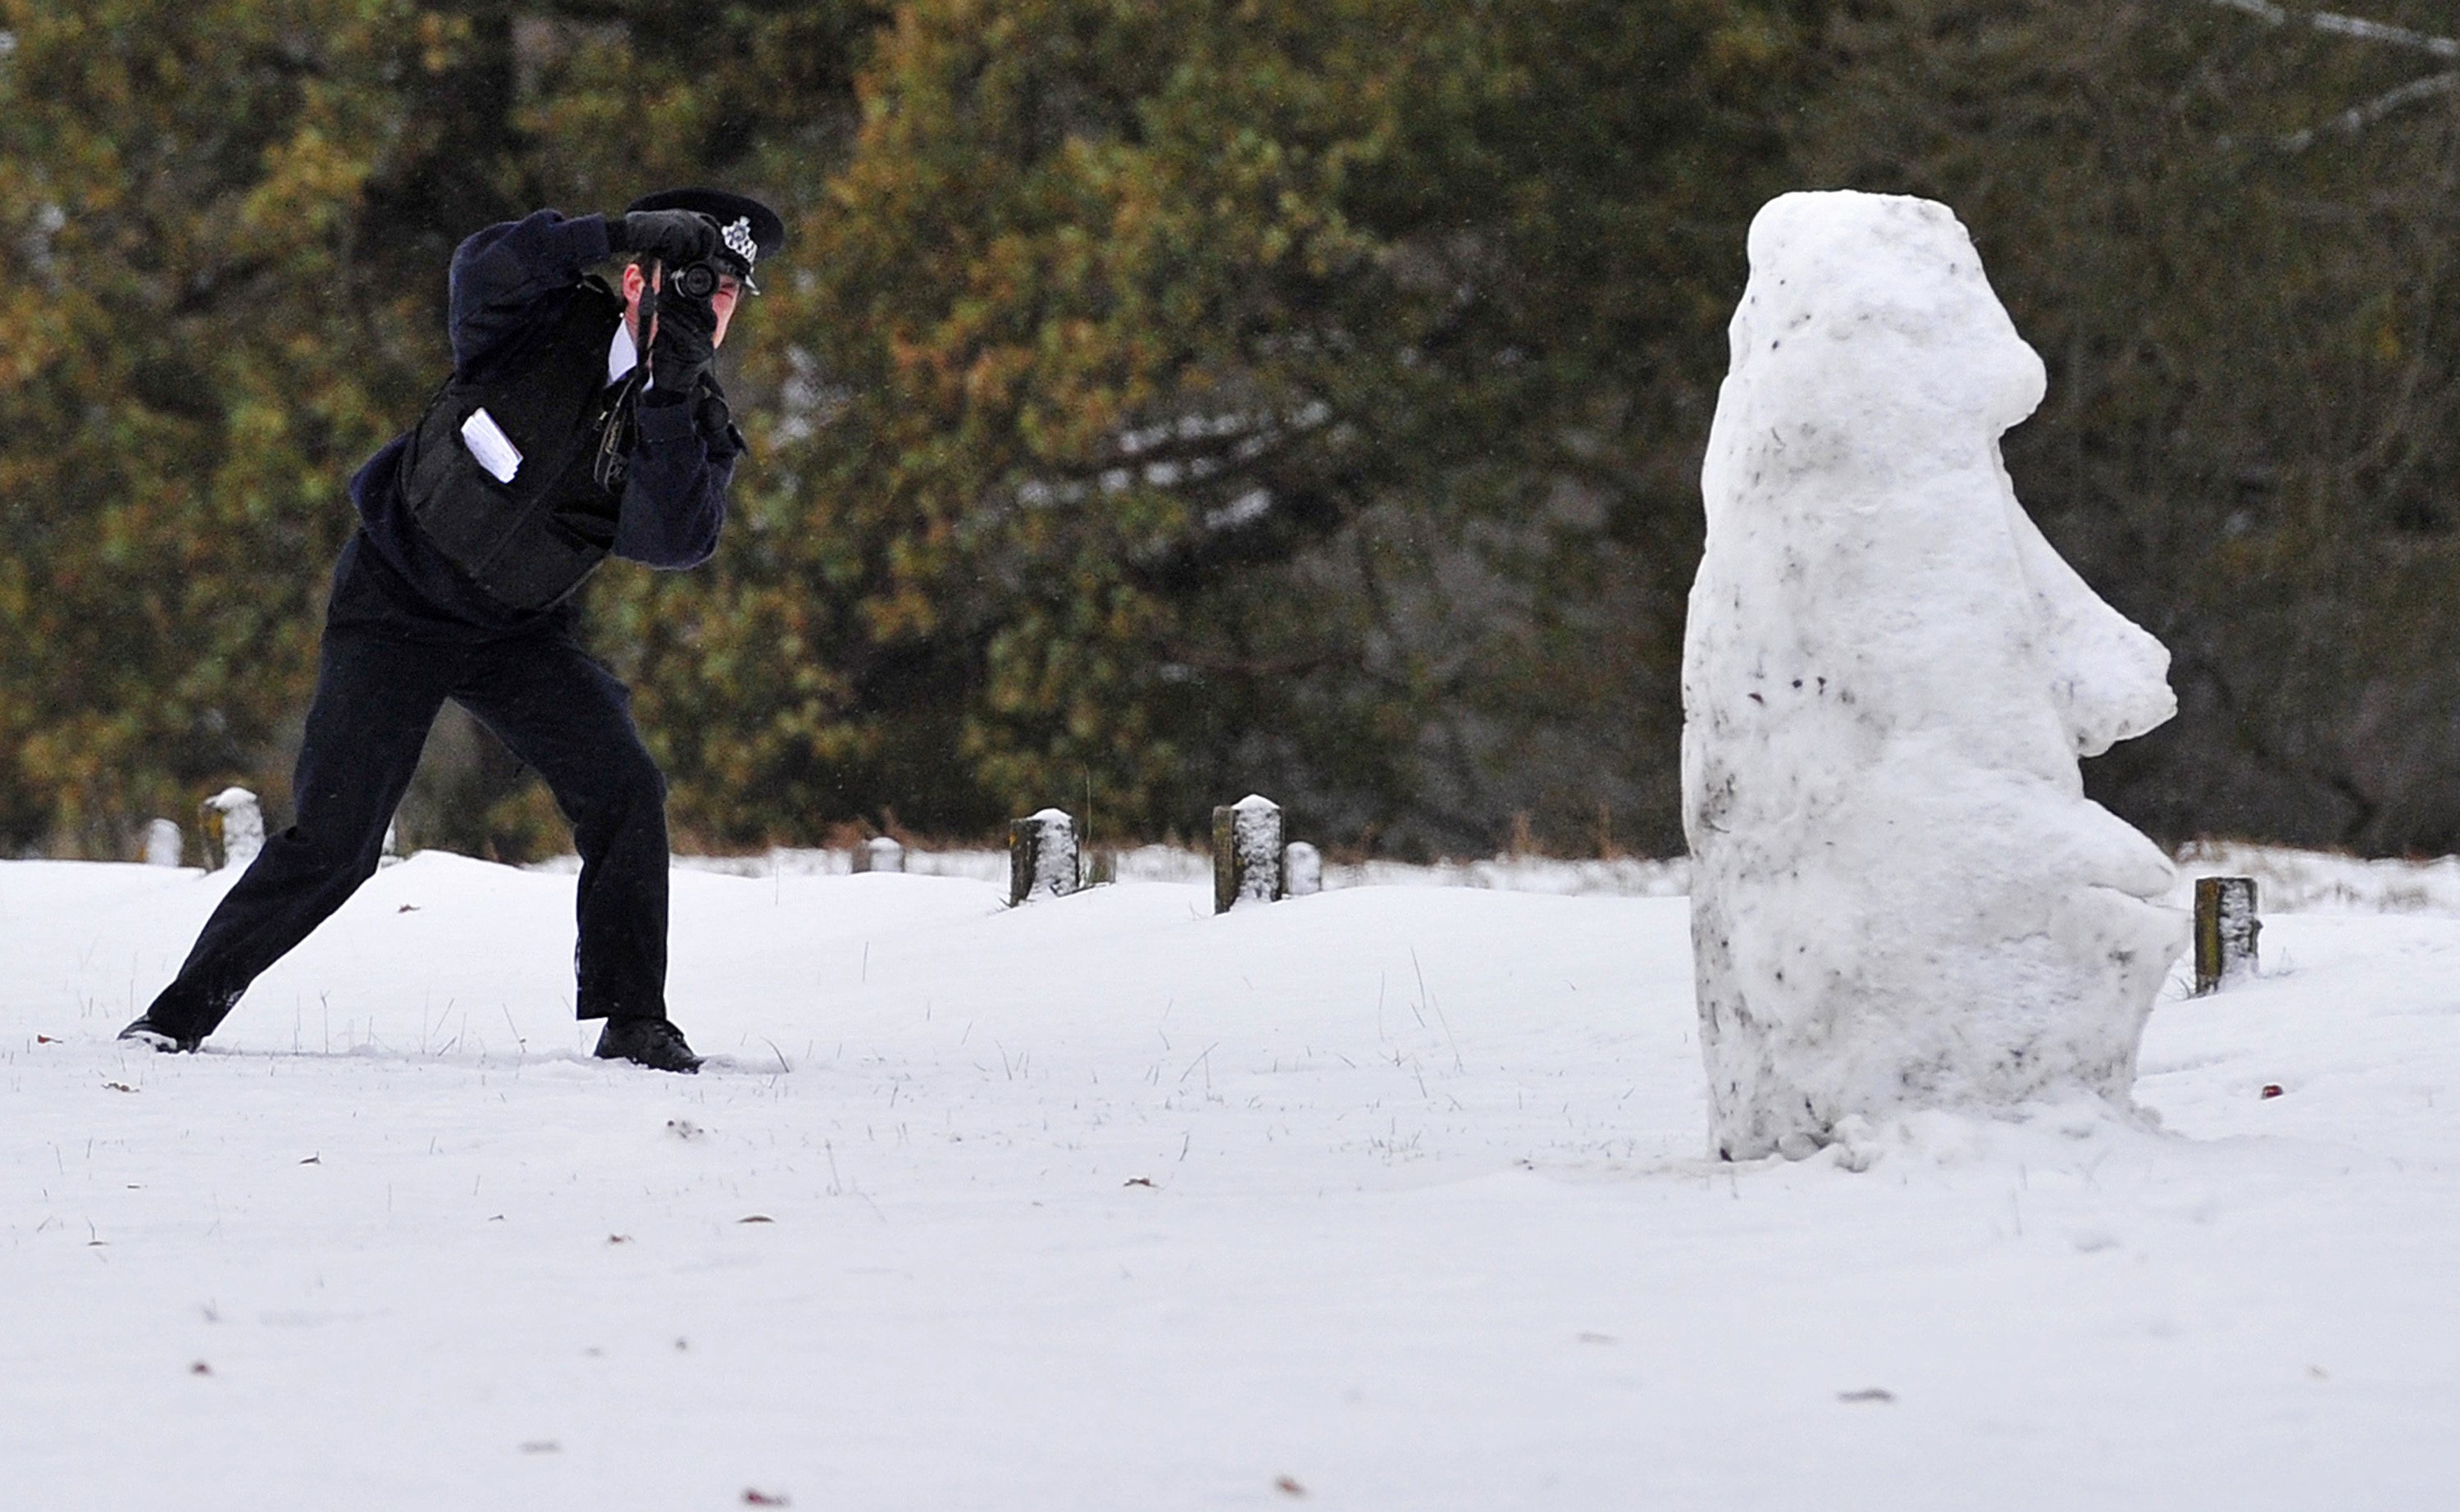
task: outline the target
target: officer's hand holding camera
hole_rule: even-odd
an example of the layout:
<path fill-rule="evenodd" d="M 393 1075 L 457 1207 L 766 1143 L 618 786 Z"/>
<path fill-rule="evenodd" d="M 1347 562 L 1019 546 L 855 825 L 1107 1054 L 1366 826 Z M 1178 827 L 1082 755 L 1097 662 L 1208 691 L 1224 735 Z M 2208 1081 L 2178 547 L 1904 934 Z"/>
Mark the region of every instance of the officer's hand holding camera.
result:
<path fill-rule="evenodd" d="M 632 252 L 652 256 L 672 266 L 702 263 L 714 256 L 721 245 L 719 228 L 713 218 L 699 212 L 671 208 L 633 211 L 610 220 L 610 250 L 617 253 Z"/>
<path fill-rule="evenodd" d="M 705 294 L 695 298 L 681 287 L 670 287 L 659 304 L 650 348 L 650 388 L 652 399 L 679 397 L 692 394 L 713 360 L 717 321 L 712 300 Z"/>

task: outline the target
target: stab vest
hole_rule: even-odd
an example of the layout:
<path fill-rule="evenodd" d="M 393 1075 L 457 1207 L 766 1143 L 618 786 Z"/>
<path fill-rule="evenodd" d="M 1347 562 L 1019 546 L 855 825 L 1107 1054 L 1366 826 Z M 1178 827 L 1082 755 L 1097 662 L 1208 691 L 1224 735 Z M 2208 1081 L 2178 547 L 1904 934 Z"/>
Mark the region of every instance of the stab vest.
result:
<path fill-rule="evenodd" d="M 397 474 L 410 515 L 422 534 L 490 598 L 513 610 L 541 611 L 567 598 L 607 556 L 614 538 L 628 438 L 619 432 L 610 483 L 602 483 L 595 462 L 609 425 L 629 429 L 632 384 L 609 393 L 605 375 L 607 350 L 623 309 L 606 291 L 585 284 L 575 288 L 559 315 L 543 321 L 477 378 L 453 377 L 438 391 L 410 439 Z M 476 458 L 460 434 L 465 420 L 482 407 L 521 456 L 511 480 L 501 482 Z"/>

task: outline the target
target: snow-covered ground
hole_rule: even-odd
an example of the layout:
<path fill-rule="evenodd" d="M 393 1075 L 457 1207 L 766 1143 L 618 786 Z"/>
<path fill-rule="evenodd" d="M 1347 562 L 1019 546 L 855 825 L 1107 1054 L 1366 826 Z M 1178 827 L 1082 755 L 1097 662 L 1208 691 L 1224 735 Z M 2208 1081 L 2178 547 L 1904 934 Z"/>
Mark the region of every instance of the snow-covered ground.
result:
<path fill-rule="evenodd" d="M 2264 980 L 2207 1000 L 2165 993 L 2150 1023 L 2139 1092 L 2163 1133 L 2064 1107 L 2019 1125 L 1924 1119 L 1801 1163 L 1709 1164 L 1683 899 L 1549 896 L 1469 887 L 1359 886 L 1213 918 L 1200 883 L 1131 883 L 1008 912 L 989 882 L 924 876 L 678 874 L 672 1001 L 711 1071 L 685 1079 L 594 1062 L 569 1014 L 570 879 L 428 853 L 389 870 L 255 990 L 201 1056 L 156 1056 L 110 1039 L 167 974 L 225 883 L 186 870 L 31 862 L 0 865 L 0 1506 L 33 1508 L 498 1507 L 1113 1508 L 2420 1508 L 2453 1504 L 2460 1441 L 2460 920 L 2423 914 L 2266 912 Z"/>

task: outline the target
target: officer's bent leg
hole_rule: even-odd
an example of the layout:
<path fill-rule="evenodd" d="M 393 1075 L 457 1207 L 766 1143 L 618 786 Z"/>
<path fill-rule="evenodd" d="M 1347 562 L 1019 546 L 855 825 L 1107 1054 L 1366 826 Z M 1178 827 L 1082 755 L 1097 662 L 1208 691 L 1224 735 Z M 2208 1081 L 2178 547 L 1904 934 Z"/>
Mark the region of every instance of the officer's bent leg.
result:
<path fill-rule="evenodd" d="M 474 658 L 471 672 L 452 692 L 520 758 L 539 772 L 572 826 L 582 864 L 577 895 L 576 1005 L 579 1018 L 665 1016 L 668 890 L 665 780 L 630 719 L 628 692 L 618 679 L 563 635 L 545 634 L 490 646 Z"/>
<path fill-rule="evenodd" d="M 272 838 L 210 917 L 175 981 L 156 1000 L 146 1015 L 167 1032 L 202 1037 L 220 1024 L 251 982 L 328 917 L 377 868 L 384 834 L 414 771 L 422 747 L 454 672 L 455 650 L 350 630 L 329 630 L 321 648 L 319 676 L 295 775 L 293 825 Z"/>

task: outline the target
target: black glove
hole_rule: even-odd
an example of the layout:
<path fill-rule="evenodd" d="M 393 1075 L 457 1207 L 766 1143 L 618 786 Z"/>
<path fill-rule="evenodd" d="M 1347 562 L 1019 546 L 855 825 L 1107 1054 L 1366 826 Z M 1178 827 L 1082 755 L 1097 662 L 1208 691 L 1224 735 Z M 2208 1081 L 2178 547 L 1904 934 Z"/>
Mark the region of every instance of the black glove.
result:
<path fill-rule="evenodd" d="M 712 362 L 715 347 L 716 316 L 710 298 L 693 299 L 668 286 L 660 289 L 650 353 L 651 389 L 654 395 L 679 397 L 692 394 Z"/>
<path fill-rule="evenodd" d="M 677 209 L 630 212 L 608 220 L 610 252 L 650 255 L 672 266 L 706 261 L 715 255 L 721 242 L 716 221 L 698 212 Z"/>

